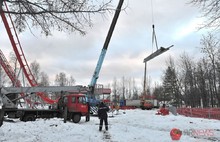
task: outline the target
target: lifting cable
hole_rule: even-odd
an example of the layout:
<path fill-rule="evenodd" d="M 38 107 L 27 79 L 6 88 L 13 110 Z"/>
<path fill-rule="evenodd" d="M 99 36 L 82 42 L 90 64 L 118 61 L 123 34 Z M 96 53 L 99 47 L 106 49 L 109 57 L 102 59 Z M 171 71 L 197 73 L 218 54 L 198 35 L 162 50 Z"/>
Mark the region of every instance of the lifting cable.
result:
<path fill-rule="evenodd" d="M 154 42 L 155 40 L 155 45 L 158 51 L 157 37 L 156 36 L 155 28 L 153 27 L 155 27 L 153 23 L 152 28 L 153 28 L 152 39 L 152 50 L 153 48 Z"/>
<path fill-rule="evenodd" d="M 154 21 L 154 13 L 153 4 L 153 0 L 151 0 L 151 6 L 152 20 L 152 24 L 153 22 L 152 27 L 153 30 L 152 35 L 152 50 L 153 52 L 154 42 L 157 50 L 158 50 L 157 38 L 156 35 Z"/>

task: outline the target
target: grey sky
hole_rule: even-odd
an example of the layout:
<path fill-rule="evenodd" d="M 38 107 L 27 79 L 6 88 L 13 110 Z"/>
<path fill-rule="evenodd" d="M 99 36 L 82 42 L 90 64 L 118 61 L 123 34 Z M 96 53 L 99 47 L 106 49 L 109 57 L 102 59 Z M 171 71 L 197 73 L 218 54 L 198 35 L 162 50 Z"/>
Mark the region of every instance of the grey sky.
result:
<path fill-rule="evenodd" d="M 140 86 L 144 73 L 144 68 L 143 59 L 152 53 L 152 50 L 156 51 L 156 47 L 152 48 L 151 38 L 152 34 L 152 25 L 154 21 L 159 48 L 161 46 L 166 47 L 174 45 L 169 51 L 149 62 L 147 68 L 148 75 L 151 76 L 152 82 L 160 82 L 162 73 L 166 66 L 166 61 L 169 56 L 176 58 L 185 51 L 190 55 L 195 56 L 199 52 L 197 48 L 203 31 L 197 31 L 198 24 L 201 24 L 201 18 L 197 8 L 187 5 L 188 0 L 153 0 L 153 22 L 152 19 L 152 13 L 151 0 L 125 0 L 124 6 L 127 6 L 126 10 L 121 12 L 111 40 L 109 46 L 100 74 L 98 81 L 99 84 L 103 84 L 105 85 L 111 83 L 114 77 L 118 78 L 127 77 L 135 78 L 136 82 Z M 64 72 L 69 75 L 71 74 L 76 80 L 77 84 L 87 85 L 89 84 L 97 62 L 114 13 L 112 13 L 105 17 L 95 16 L 93 18 L 94 25 L 92 29 L 88 28 L 86 36 L 82 36 L 76 33 L 71 34 L 61 33 L 54 31 L 52 37 L 44 37 L 37 30 L 34 37 L 28 30 L 20 35 L 19 36 L 28 64 L 36 60 L 41 65 L 41 70 L 47 73 L 50 77 L 50 79 L 54 80 L 55 75 L 60 72 Z M 1 35 L 0 42 L 1 50 L 5 53 L 6 57 L 12 49 L 2 22 L 1 21 L 0 30 Z"/>

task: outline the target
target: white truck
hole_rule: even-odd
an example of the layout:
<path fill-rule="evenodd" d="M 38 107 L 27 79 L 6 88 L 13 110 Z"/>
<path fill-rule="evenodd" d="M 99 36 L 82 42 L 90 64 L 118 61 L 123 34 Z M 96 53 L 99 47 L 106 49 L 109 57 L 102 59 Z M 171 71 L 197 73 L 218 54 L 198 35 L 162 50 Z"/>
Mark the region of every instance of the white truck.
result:
<path fill-rule="evenodd" d="M 140 107 L 141 103 L 140 100 L 125 100 L 125 106 L 131 106 Z"/>

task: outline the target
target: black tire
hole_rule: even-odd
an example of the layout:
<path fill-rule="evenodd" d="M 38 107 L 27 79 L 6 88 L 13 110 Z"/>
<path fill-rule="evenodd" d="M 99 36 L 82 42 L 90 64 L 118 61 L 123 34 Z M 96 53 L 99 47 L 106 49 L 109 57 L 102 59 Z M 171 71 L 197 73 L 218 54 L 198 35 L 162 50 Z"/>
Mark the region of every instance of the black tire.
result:
<path fill-rule="evenodd" d="M 3 124 L 3 119 L 1 119 L 0 122 L 0 128 Z"/>
<path fill-rule="evenodd" d="M 0 128 L 3 124 L 4 118 L 5 109 L 4 108 L 4 104 L 0 110 Z"/>
<path fill-rule="evenodd" d="M 28 121 L 35 121 L 36 119 L 35 115 L 33 114 L 27 114 L 23 117 L 23 121 L 27 122 Z"/>
<path fill-rule="evenodd" d="M 3 124 L 4 117 L 0 117 L 0 128 Z"/>
<path fill-rule="evenodd" d="M 19 121 L 24 121 L 24 117 L 21 116 L 19 119 L 21 120 Z"/>
<path fill-rule="evenodd" d="M 79 123 L 81 119 L 81 115 L 79 114 L 74 114 L 72 118 L 72 121 L 75 123 Z"/>

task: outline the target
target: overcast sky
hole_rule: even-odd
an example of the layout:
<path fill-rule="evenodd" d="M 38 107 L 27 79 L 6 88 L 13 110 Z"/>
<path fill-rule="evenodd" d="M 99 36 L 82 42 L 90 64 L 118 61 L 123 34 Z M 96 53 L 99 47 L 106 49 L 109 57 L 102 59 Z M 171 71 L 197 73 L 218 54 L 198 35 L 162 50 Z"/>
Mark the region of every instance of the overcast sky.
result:
<path fill-rule="evenodd" d="M 127 6 L 126 10 L 121 12 L 111 40 L 108 49 L 100 74 L 98 81 L 98 83 L 106 85 L 112 82 L 114 78 L 121 79 L 123 76 L 127 78 L 135 78 L 137 84 L 141 86 L 144 74 L 144 66 L 143 59 L 156 50 L 156 47 L 152 48 L 152 25 L 154 22 L 159 47 L 161 46 L 166 47 L 174 45 L 170 50 L 148 62 L 147 67 L 147 72 L 150 77 L 152 82 L 160 82 L 162 73 L 166 68 L 166 61 L 168 57 L 179 58 L 179 55 L 185 52 L 192 56 L 197 56 L 199 52 L 198 46 L 202 35 L 202 31 L 197 31 L 198 24 L 202 23 L 199 12 L 197 8 L 187 4 L 188 0 L 154 0 L 152 5 L 150 0 L 125 0 L 123 7 Z M 28 30 L 20 35 L 19 36 L 26 58 L 29 64 L 35 60 L 40 64 L 41 70 L 45 72 L 49 75 L 50 79 L 54 80 L 56 74 L 63 72 L 74 77 L 76 81 L 76 84 L 88 85 L 91 79 L 108 31 L 114 14 L 114 13 L 108 15 L 104 18 L 99 16 L 92 17 L 94 25 L 91 29 L 88 27 L 86 36 L 82 36 L 76 33 L 71 34 L 61 33 L 54 31 L 52 37 L 46 37 L 36 32 L 34 37 Z M 2 22 L 1 21 L 0 30 L 0 47 L 7 58 L 12 48 Z M 153 14 L 152 13 L 152 6 L 153 4 Z M 116 8 L 117 3 L 115 3 Z"/>

